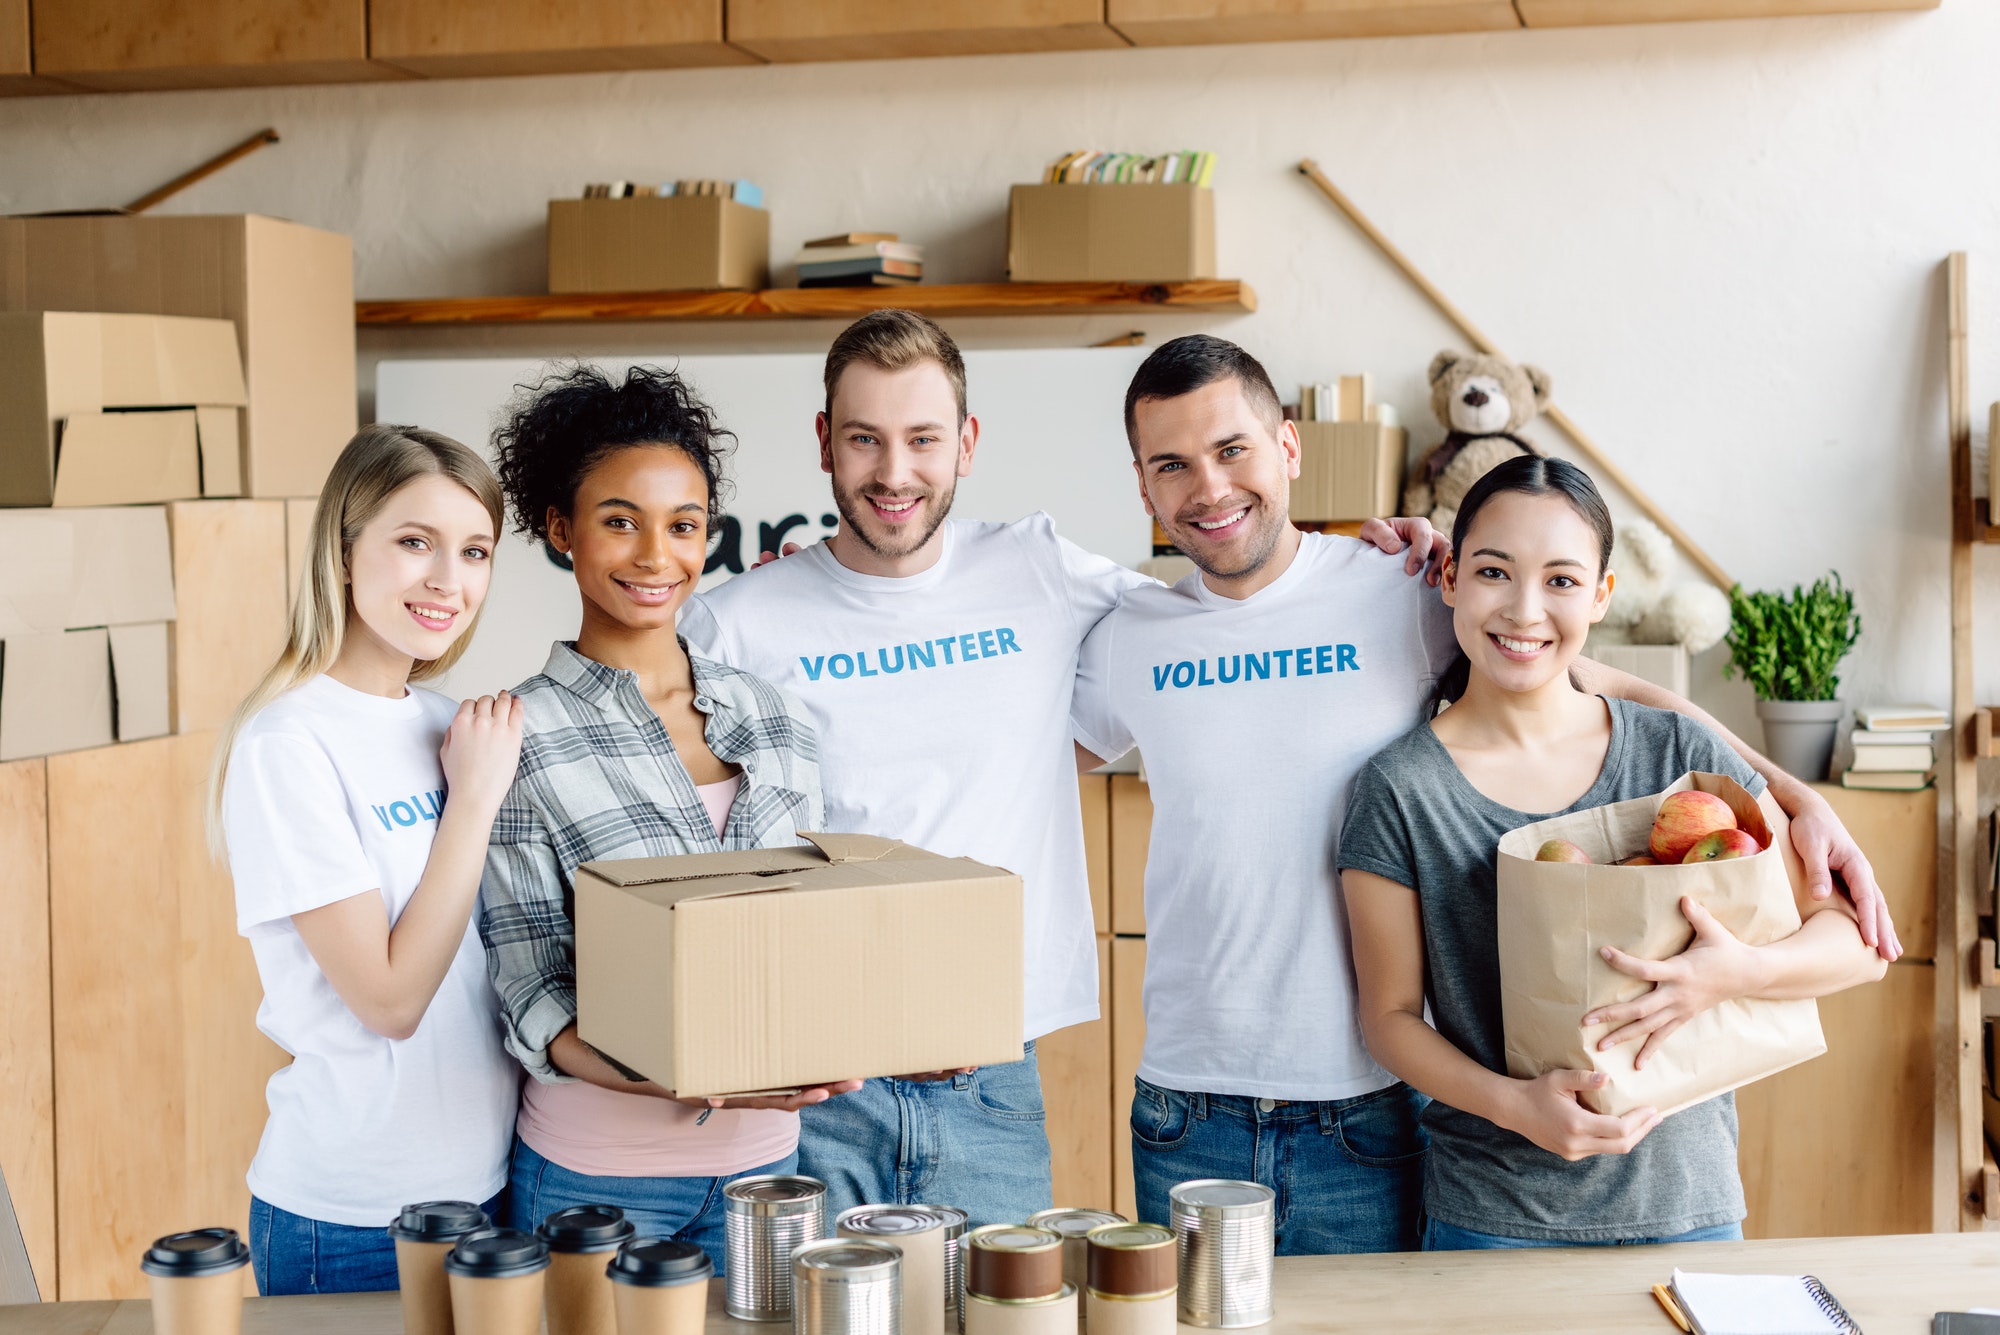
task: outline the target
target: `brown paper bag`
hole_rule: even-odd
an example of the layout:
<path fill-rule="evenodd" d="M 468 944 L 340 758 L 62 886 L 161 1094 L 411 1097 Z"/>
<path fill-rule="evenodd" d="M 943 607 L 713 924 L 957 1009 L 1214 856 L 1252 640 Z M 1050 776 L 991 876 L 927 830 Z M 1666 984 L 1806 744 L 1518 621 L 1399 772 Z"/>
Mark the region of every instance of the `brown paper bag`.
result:
<path fill-rule="evenodd" d="M 1615 1116 L 1649 1104 L 1667 1115 L 1822 1054 L 1826 1049 L 1814 1000 L 1731 1000 L 1692 1018 L 1661 1045 L 1639 1071 L 1631 1065 L 1642 1044 L 1636 1041 L 1600 1053 L 1595 1046 L 1612 1028 L 1580 1024 L 1586 1012 L 1639 997 L 1653 985 L 1613 970 L 1598 953 L 1605 944 L 1646 959 L 1661 960 L 1680 953 L 1694 937 L 1678 901 L 1690 894 L 1745 944 L 1764 945 L 1801 928 L 1788 869 L 1788 835 L 1774 836 L 1757 801 L 1732 778 L 1691 772 L 1659 794 L 1541 821 L 1510 832 L 1500 840 L 1497 873 L 1498 934 L 1508 1074 L 1529 1079 L 1553 1068 L 1605 1072 L 1610 1084 L 1580 1096 L 1594 1111 Z M 1728 801 L 1741 825 L 1766 847 L 1751 857 L 1679 866 L 1624 867 L 1610 864 L 1645 851 L 1655 813 L 1666 795 L 1694 787 Z M 1596 865 L 1534 861 L 1544 841 L 1561 838 L 1577 844 Z"/>

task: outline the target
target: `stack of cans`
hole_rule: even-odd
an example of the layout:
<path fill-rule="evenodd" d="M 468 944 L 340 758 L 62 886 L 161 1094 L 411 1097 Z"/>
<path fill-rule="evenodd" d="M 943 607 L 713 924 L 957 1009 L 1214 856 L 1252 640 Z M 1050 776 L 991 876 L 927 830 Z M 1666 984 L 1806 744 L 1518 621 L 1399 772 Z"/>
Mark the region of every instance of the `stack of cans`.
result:
<path fill-rule="evenodd" d="M 742 1320 L 776 1322 L 793 1318 L 794 1250 L 825 1237 L 825 1183 L 811 1177 L 787 1175 L 762 1175 L 738 1179 L 724 1186 L 726 1262 L 725 1306 L 729 1316 Z"/>
<path fill-rule="evenodd" d="M 924 1205 L 863 1205 L 843 1210 L 835 1220 L 838 1236 L 869 1241 L 896 1248 L 902 1255 L 903 1335 L 945 1335 L 946 1308 L 953 1305 L 947 1286 L 945 1255 L 945 1217 L 940 1210 Z"/>
<path fill-rule="evenodd" d="M 963 1239 L 966 1282 L 966 1335 L 1076 1335 L 1077 1290 L 1063 1279 L 1062 1237 L 1051 1230 L 1017 1225 L 990 1225 L 967 1232 Z"/>
<path fill-rule="evenodd" d="M 1176 1239 L 1173 1231 L 1160 1225 L 1141 1223 L 1115 1223 L 1094 1228 L 1087 1236 L 1086 1320 L 1093 1335 L 1174 1335 L 1177 1317 L 1177 1270 Z"/>
<path fill-rule="evenodd" d="M 1252 1182 L 1208 1179 L 1184 1182 L 1169 1191 L 1171 1218 L 1177 1245 L 1177 1269 L 1180 1321 L 1197 1327 L 1236 1328 L 1263 1325 L 1273 1319 L 1272 1289 L 1275 1193 L 1269 1188 Z"/>
<path fill-rule="evenodd" d="M 1079 1294 L 1079 1329 L 1084 1328 L 1088 1320 L 1082 1297 L 1086 1286 L 1088 1253 L 1086 1237 L 1092 1230 L 1101 1226 L 1126 1222 L 1124 1216 L 1111 1211 L 1083 1208 L 1056 1208 L 1035 1213 L 1027 1219 L 1028 1226 L 1048 1229 L 1063 1238 L 1063 1277 Z"/>

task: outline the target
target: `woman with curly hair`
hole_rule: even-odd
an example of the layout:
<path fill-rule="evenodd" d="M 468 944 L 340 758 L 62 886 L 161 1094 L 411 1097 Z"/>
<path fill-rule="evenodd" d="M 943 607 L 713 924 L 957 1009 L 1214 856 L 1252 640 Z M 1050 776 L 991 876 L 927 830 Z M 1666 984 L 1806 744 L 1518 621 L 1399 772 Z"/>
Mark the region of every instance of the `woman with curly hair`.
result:
<path fill-rule="evenodd" d="M 618 383 L 594 366 L 575 364 L 520 389 L 495 437 L 501 482 L 516 526 L 569 560 L 581 598 L 581 625 L 574 641 L 556 642 L 543 671 L 515 689 L 526 716 L 520 769 L 494 823 L 482 888 L 481 932 L 504 1016 L 506 1046 L 528 1071 L 510 1174 L 510 1223 L 530 1229 L 555 1210 L 582 1204 L 616 1204 L 646 1233 L 698 1243 L 723 1267 L 721 1185 L 736 1175 L 790 1171 L 796 1160 L 799 1107 L 859 1086 L 847 1081 L 780 1098 L 684 1099 L 599 1054 L 577 1035 L 571 885 L 576 866 L 587 861 L 784 846 L 822 823 L 823 808 L 814 732 L 799 704 L 763 679 L 690 655 L 676 631 L 676 617 L 699 581 L 720 511 L 729 434 L 676 372 L 636 365 Z"/>

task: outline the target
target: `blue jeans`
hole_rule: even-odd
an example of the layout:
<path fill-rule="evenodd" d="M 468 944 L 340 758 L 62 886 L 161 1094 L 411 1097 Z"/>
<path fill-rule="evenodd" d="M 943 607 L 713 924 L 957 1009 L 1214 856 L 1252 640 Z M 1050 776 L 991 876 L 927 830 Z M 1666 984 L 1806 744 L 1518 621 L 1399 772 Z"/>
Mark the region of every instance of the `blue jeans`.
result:
<path fill-rule="evenodd" d="M 1427 1140 L 1418 1120 L 1426 1099 L 1402 1083 L 1345 1100 L 1297 1102 L 1168 1090 L 1136 1078 L 1130 1123 L 1137 1206 L 1142 1221 L 1170 1225 L 1168 1191 L 1181 1182 L 1209 1178 L 1255 1181 L 1276 1191 L 1276 1250 L 1281 1256 L 1417 1250 L 1421 1237 L 1422 1191 Z"/>
<path fill-rule="evenodd" d="M 1427 1251 L 1470 1250 L 1530 1249 L 1590 1246 L 1626 1246 L 1715 1241 L 1741 1241 L 1743 1236 L 1740 1224 L 1735 1223 L 1702 1228 L 1671 1236 L 1629 1238 L 1606 1242 L 1589 1242 L 1514 1238 L 1477 1232 L 1432 1219 L 1426 1222 L 1422 1248 Z"/>
<path fill-rule="evenodd" d="M 1052 1204 L 1051 1165 L 1035 1045 L 1030 1042 L 1021 1061 L 980 1068 L 975 1074 L 926 1083 L 873 1077 L 860 1090 L 801 1109 L 800 1171 L 828 1183 L 828 1222 L 837 1211 L 858 1204 L 928 1203 L 953 1206 L 968 1212 L 970 1228 L 997 1222 L 1017 1222 Z"/>
<path fill-rule="evenodd" d="M 728 1176 L 678 1178 L 602 1176 L 578 1173 L 551 1162 L 517 1138 L 513 1149 L 509 1187 L 509 1227 L 531 1232 L 552 1212 L 580 1205 L 607 1204 L 620 1207 L 641 1236 L 670 1238 L 700 1245 L 713 1263 L 717 1277 L 725 1273 L 723 1186 L 743 1176 L 796 1172 L 797 1152 L 777 1161 Z"/>
<path fill-rule="evenodd" d="M 399 1287 L 394 1245 L 387 1232 L 391 1217 L 376 1227 L 357 1227 L 318 1221 L 286 1211 L 252 1196 L 249 1220 L 249 1248 L 259 1292 L 266 1296 L 391 1291 Z M 499 1208 L 500 1196 L 482 1204 L 489 1217 Z"/>

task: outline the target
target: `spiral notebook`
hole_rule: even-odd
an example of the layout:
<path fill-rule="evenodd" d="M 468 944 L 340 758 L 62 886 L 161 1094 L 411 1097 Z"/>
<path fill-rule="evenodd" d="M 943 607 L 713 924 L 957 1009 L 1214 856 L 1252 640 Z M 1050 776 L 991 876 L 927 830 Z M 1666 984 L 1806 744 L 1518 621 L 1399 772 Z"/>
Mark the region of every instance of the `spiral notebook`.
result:
<path fill-rule="evenodd" d="M 1687 1272 L 1675 1269 L 1671 1286 L 1672 1294 L 1697 1335 L 1861 1335 L 1860 1327 L 1815 1276 L 1742 1275 Z"/>

